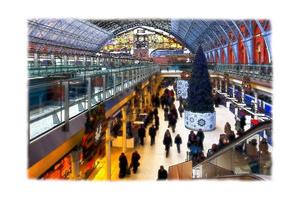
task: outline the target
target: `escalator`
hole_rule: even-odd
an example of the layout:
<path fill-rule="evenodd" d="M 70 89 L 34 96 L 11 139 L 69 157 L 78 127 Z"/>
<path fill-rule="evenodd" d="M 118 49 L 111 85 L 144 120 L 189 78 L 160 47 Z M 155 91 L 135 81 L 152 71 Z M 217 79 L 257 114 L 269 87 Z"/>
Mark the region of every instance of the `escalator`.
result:
<path fill-rule="evenodd" d="M 192 174 L 193 179 L 235 179 L 248 180 L 252 179 L 261 180 L 263 178 L 252 178 L 255 177 L 265 177 L 263 180 L 270 179 L 271 175 L 271 171 L 272 161 L 271 157 L 272 147 L 271 145 L 272 143 L 270 139 L 272 131 L 272 120 L 264 122 L 252 127 L 244 133 L 244 135 L 233 142 L 227 145 L 220 149 L 212 155 L 199 163 L 195 165 L 193 165 Z"/>

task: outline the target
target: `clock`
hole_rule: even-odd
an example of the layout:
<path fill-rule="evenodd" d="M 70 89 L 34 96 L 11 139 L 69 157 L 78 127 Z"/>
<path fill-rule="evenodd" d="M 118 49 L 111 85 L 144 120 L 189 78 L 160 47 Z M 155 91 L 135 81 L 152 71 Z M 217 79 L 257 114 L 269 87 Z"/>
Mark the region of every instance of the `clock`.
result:
<path fill-rule="evenodd" d="M 144 37 L 140 37 L 139 36 L 138 41 L 143 42 L 144 41 Z"/>

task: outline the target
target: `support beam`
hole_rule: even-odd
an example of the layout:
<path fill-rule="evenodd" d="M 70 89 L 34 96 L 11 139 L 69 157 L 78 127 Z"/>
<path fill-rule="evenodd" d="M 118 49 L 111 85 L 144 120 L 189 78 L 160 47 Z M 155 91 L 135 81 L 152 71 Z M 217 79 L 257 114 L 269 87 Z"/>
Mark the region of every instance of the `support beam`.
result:
<path fill-rule="evenodd" d="M 68 59 L 67 55 L 64 55 L 63 58 L 63 65 L 66 66 L 68 65 Z"/>
<path fill-rule="evenodd" d="M 51 61 L 51 65 L 54 66 L 55 66 L 55 56 L 56 55 L 52 54 L 50 56 Z"/>
<path fill-rule="evenodd" d="M 86 66 L 86 56 L 84 54 L 83 61 L 83 66 Z"/>
<path fill-rule="evenodd" d="M 87 97 L 88 103 L 87 101 L 88 107 L 87 105 L 89 112 L 91 108 L 91 88 L 92 90 L 91 83 L 91 77 L 87 77 Z"/>
<path fill-rule="evenodd" d="M 121 110 L 122 114 L 122 152 L 125 153 L 126 151 L 127 146 L 126 137 L 127 133 L 126 130 L 126 126 L 127 118 L 125 109 L 124 106 Z"/>
<path fill-rule="evenodd" d="M 39 57 L 38 53 L 34 53 L 34 67 L 37 68 L 39 67 L 39 62 L 38 64 L 39 58 Z"/>
<path fill-rule="evenodd" d="M 65 110 L 64 117 L 64 126 L 66 131 L 69 130 L 69 82 L 67 81 L 65 81 L 61 84 L 63 85 L 64 93 L 64 112 Z"/>
<path fill-rule="evenodd" d="M 80 154 L 79 149 L 76 149 L 71 152 L 71 166 L 72 178 L 76 180 L 76 179 L 80 179 Z"/>
<path fill-rule="evenodd" d="M 106 178 L 107 180 L 111 180 L 111 134 L 110 136 L 111 122 L 109 118 L 108 121 L 108 126 L 106 130 L 106 141 L 105 145 L 106 151 Z"/>
<path fill-rule="evenodd" d="M 116 95 L 116 73 L 113 73 L 113 95 Z"/>
<path fill-rule="evenodd" d="M 124 72 L 123 71 L 119 73 L 121 73 L 121 91 L 123 92 L 125 87 L 124 86 Z"/>
<path fill-rule="evenodd" d="M 105 101 L 106 97 L 106 76 L 104 75 L 102 75 L 103 83 L 103 93 L 102 91 L 103 95 L 103 101 Z"/>
<path fill-rule="evenodd" d="M 245 88 L 241 87 L 241 93 L 242 103 L 244 103 L 244 89 Z"/>
<path fill-rule="evenodd" d="M 258 110 L 258 95 L 257 91 L 254 91 L 254 113 L 256 114 Z M 257 115 L 254 115 L 254 119 L 257 119 Z"/>

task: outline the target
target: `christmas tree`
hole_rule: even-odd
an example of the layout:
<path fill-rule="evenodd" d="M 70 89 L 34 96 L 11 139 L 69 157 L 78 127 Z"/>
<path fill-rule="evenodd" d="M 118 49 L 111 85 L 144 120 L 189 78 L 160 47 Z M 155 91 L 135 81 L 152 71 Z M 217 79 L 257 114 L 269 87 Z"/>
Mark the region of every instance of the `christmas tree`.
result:
<path fill-rule="evenodd" d="M 212 95 L 212 89 L 209 76 L 206 59 L 202 49 L 201 49 L 197 51 L 193 65 L 191 79 L 190 77 L 188 91 L 187 105 L 185 109 L 186 110 L 196 113 L 209 113 L 214 112 L 213 100 Z"/>

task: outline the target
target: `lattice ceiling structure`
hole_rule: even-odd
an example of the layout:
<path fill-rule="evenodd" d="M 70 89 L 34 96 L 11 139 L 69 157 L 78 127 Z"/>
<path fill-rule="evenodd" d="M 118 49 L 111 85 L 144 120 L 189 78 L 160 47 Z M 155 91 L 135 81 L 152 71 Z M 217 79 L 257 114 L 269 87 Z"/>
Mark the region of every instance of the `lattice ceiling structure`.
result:
<path fill-rule="evenodd" d="M 239 38 L 244 39 L 251 38 L 253 35 L 253 22 L 257 24 L 262 34 L 270 33 L 269 27 L 271 23 L 267 20 L 209 20 L 187 19 L 140 19 L 118 20 L 88 20 L 66 19 L 31 19 L 28 21 L 29 29 L 29 42 L 35 44 L 53 46 L 59 47 L 62 54 L 71 49 L 74 53 L 78 52 L 97 53 L 106 42 L 117 35 L 127 30 L 144 26 L 153 27 L 153 28 L 162 30 L 172 35 L 186 46 L 190 51 L 194 53 L 201 47 L 203 51 L 207 51 L 236 42 Z"/>

